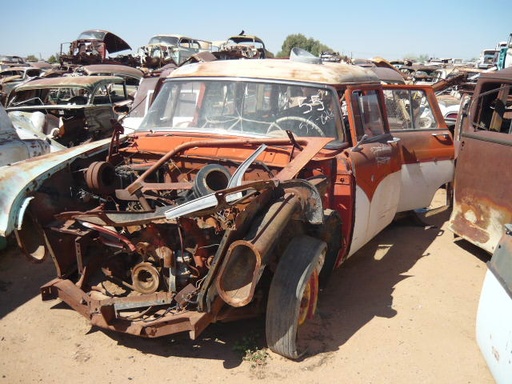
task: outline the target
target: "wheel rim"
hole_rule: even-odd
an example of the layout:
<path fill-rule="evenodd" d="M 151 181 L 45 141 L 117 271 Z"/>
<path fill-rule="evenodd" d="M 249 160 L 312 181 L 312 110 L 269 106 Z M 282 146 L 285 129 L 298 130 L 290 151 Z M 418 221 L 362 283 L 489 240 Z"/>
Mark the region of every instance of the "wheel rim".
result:
<path fill-rule="evenodd" d="M 299 310 L 298 323 L 299 326 L 303 325 L 306 321 L 312 319 L 316 311 L 318 299 L 318 273 L 316 269 L 312 274 L 304 290 L 301 301 Z"/>

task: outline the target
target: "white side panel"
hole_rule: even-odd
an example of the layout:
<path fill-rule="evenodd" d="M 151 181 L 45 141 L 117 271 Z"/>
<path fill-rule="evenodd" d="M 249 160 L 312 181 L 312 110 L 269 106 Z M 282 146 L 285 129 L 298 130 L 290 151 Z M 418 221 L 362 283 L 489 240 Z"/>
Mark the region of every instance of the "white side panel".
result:
<path fill-rule="evenodd" d="M 365 192 L 358 186 L 356 186 L 355 207 L 355 220 L 353 236 L 348 256 L 350 256 L 363 246 L 384 228 L 391 223 L 396 213 L 399 195 L 397 189 L 400 184 L 400 171 L 389 175 L 379 184 L 371 202 Z"/>
<path fill-rule="evenodd" d="M 445 160 L 441 161 L 424 162 L 411 164 L 404 164 L 402 167 L 402 174 L 400 195 L 400 199 L 398 207 L 398 212 L 402 212 L 415 209 L 424 208 L 429 206 L 437 190 L 443 185 L 453 180 L 454 170 L 454 165 L 453 160 Z"/>
<path fill-rule="evenodd" d="M 489 270 L 487 270 L 483 285 L 478 308 L 476 323 L 476 336 L 479 347 L 494 378 L 498 384 L 512 383 L 512 299 L 498 281 L 495 275 Z"/>

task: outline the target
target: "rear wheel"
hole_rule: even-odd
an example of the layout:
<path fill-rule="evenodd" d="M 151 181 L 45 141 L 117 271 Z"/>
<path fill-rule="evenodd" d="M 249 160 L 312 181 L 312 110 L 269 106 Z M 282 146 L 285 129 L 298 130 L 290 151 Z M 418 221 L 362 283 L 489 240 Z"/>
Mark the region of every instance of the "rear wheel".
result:
<path fill-rule="evenodd" d="M 298 359 L 307 351 L 308 335 L 309 329 L 308 325 L 316 312 L 319 288 L 319 282 L 318 277 L 324 261 L 327 248 L 326 243 L 313 237 L 302 235 L 292 239 L 280 260 L 270 286 L 266 318 L 266 332 L 267 344 L 271 350 L 283 356 L 293 359 Z"/>

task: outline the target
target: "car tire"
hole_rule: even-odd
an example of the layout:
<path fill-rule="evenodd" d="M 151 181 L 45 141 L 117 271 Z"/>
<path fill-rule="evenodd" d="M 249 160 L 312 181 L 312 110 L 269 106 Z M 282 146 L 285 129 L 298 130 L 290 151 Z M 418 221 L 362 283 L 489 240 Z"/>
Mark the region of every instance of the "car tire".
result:
<path fill-rule="evenodd" d="M 300 359 L 307 351 L 307 340 L 308 324 L 315 314 L 319 288 L 319 274 L 328 248 L 324 241 L 305 235 L 301 235 L 293 238 L 287 247 L 280 260 L 271 283 L 267 305 L 266 324 L 266 334 L 267 344 L 272 351 L 291 359 Z"/>

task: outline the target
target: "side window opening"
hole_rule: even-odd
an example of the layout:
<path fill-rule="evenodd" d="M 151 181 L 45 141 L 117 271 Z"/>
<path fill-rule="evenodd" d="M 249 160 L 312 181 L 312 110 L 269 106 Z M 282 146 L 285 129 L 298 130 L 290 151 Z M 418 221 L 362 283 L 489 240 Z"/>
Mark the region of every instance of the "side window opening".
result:
<path fill-rule="evenodd" d="M 371 138 L 385 133 L 385 129 L 383 123 L 382 112 L 379 101 L 378 92 L 375 90 L 360 90 L 352 93 L 352 105 L 356 126 L 357 139 L 359 140 L 365 134 Z"/>
<path fill-rule="evenodd" d="M 481 130 L 490 131 L 507 134 L 512 134 L 512 86 L 507 84 L 503 85 L 492 83 L 486 86 L 487 90 L 482 90 L 480 97 L 476 100 L 477 104 L 476 112 L 473 121 L 473 126 L 476 131 Z"/>
<path fill-rule="evenodd" d="M 434 115 L 426 94 L 421 90 L 409 90 L 396 89 L 392 90 L 385 90 L 384 93 L 388 115 L 390 131 L 399 130 L 432 129 L 438 127 L 438 123 Z"/>

